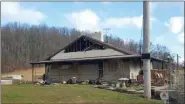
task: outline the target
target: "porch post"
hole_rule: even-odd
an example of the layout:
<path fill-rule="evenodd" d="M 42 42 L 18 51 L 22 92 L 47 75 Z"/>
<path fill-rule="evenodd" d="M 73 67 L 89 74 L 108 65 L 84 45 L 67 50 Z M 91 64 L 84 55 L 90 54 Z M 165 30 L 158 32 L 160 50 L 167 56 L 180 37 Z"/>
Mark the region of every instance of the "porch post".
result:
<path fill-rule="evenodd" d="M 77 68 L 79 75 L 78 73 L 79 79 L 80 80 L 81 80 L 80 77 L 81 75 L 79 69 L 80 71 L 79 64 L 81 63 L 77 63 Z"/>
<path fill-rule="evenodd" d="M 34 81 L 34 64 L 32 64 L 32 84 Z"/>

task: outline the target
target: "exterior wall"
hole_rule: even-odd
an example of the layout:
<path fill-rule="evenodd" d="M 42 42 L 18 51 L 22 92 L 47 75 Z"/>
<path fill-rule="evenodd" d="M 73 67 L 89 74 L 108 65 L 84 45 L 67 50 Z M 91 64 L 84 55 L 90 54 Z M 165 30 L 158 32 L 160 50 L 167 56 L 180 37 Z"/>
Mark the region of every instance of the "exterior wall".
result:
<path fill-rule="evenodd" d="M 46 67 L 45 66 L 46 70 L 46 74 L 48 77 L 47 81 L 48 80 L 50 82 L 58 82 L 60 78 L 59 75 L 59 69 L 58 71 L 56 66 L 58 65 L 54 65 L 55 64 L 51 65 L 45 65 Z M 53 65 L 54 66 L 56 67 L 54 69 Z M 60 66 L 58 66 L 58 67 L 59 67 Z"/>
<path fill-rule="evenodd" d="M 66 81 L 72 77 L 76 77 L 79 80 L 94 80 L 98 78 L 98 64 L 92 64 L 88 63 L 90 64 L 85 64 L 77 65 L 79 64 L 69 66 L 69 68 L 66 67 L 66 69 L 62 68 L 63 66 L 59 64 L 46 65 L 46 74 L 48 75 L 49 81 L 56 82 Z M 137 75 L 139 75 L 140 70 L 141 72 L 142 67 L 140 67 L 140 61 L 136 60 L 126 60 L 115 59 L 111 60 L 105 61 L 103 63 L 103 79 L 109 81 L 116 81 L 120 78 L 124 78 L 137 79 Z M 151 62 L 151 70 L 152 68 L 153 64 Z"/>
<path fill-rule="evenodd" d="M 150 64 L 150 68 L 153 69 L 153 62 L 151 60 Z"/>
<path fill-rule="evenodd" d="M 129 72 L 130 74 L 129 67 L 129 62 L 127 61 L 118 60 L 114 59 L 114 60 L 105 61 L 104 64 L 104 72 L 103 79 L 110 81 L 116 81 L 120 78 L 126 77 L 129 78 Z"/>
<path fill-rule="evenodd" d="M 152 61 L 153 67 L 153 69 L 163 69 L 161 68 L 165 69 L 168 68 L 168 64 L 167 63 L 163 63 L 162 65 L 162 62 L 156 61 Z"/>
<path fill-rule="evenodd" d="M 138 76 L 140 71 L 141 71 L 142 68 L 140 66 L 140 61 L 138 61 L 130 60 L 129 66 L 130 74 L 129 72 L 130 76 L 129 78 L 132 79 L 137 79 L 137 75 Z"/>
<path fill-rule="evenodd" d="M 62 69 L 62 65 L 57 64 L 53 64 L 51 65 L 46 65 L 46 73 L 48 76 L 48 81 L 55 82 L 57 82 L 66 81 L 72 77 L 76 77 L 79 80 L 94 80 L 98 78 L 98 64 L 92 64 L 74 65 L 71 66 L 67 69 Z M 126 77 L 129 78 L 130 76 L 129 66 L 129 62 L 128 61 L 116 60 L 111 60 L 107 61 L 104 61 L 103 66 L 103 79 L 105 80 L 112 81 L 116 81 L 120 78 L 122 77 Z"/>
<path fill-rule="evenodd" d="M 96 79 L 97 77 L 97 73 L 98 65 L 96 64 L 86 64 L 82 65 L 74 65 L 68 69 L 63 69 L 60 71 L 61 75 L 59 76 L 63 77 L 60 79 L 66 81 L 72 77 L 75 77 L 79 80 L 83 80 Z"/>
<path fill-rule="evenodd" d="M 143 66 L 141 65 L 140 67 L 140 60 L 138 61 L 139 60 L 135 61 L 137 60 L 133 61 L 135 60 L 130 60 L 129 69 L 130 67 L 130 79 L 137 79 L 137 75 L 138 76 L 140 71 L 141 71 Z M 153 69 L 153 62 L 150 62 L 150 69 Z"/>
<path fill-rule="evenodd" d="M 153 66 L 154 69 L 158 69 L 162 68 L 162 64 L 156 61 L 154 61 L 152 62 Z"/>
<path fill-rule="evenodd" d="M 93 64 L 77 65 L 72 65 L 68 68 L 66 69 L 62 69 L 62 65 L 53 64 L 51 65 L 47 65 L 46 69 L 47 73 L 48 77 L 48 81 L 55 82 L 67 81 L 68 80 L 73 77 L 75 77 L 79 80 L 81 80 L 96 79 L 97 77 L 97 72 L 98 66 L 97 64 Z M 47 70 L 48 66 L 49 68 L 49 70 Z"/>

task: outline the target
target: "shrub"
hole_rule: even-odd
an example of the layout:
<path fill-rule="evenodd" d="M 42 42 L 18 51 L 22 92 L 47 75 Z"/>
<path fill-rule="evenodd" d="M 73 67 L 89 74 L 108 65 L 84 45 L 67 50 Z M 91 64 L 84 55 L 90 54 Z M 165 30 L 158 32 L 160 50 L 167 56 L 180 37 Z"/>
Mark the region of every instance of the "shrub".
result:
<path fill-rule="evenodd" d="M 170 98 L 174 99 L 176 101 L 178 102 L 176 103 L 183 104 L 185 103 L 184 98 L 184 71 L 180 72 L 179 71 L 175 72 L 176 79 L 176 82 L 174 86 L 175 87 L 172 87 L 168 88 L 173 90 L 174 88 L 175 91 L 169 93 Z"/>

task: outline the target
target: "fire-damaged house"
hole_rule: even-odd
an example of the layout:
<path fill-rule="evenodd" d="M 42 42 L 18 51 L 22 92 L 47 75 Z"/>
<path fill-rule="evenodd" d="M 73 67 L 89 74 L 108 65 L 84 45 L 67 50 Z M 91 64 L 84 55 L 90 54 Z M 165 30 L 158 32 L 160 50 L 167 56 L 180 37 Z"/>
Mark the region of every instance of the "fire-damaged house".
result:
<path fill-rule="evenodd" d="M 141 55 L 134 52 L 132 52 L 122 48 L 121 49 L 115 46 L 110 44 L 103 41 L 103 36 L 101 33 L 97 33 L 93 35 L 82 35 L 62 49 L 55 53 L 45 60 L 44 61 L 34 62 L 31 63 L 33 67 L 32 74 L 33 78 L 34 76 L 34 65 L 37 64 L 45 64 L 45 74 L 47 77 L 46 81 L 53 82 L 59 82 L 66 81 L 72 77 L 76 77 L 77 79 L 81 81 L 86 80 L 96 80 L 97 78 L 101 78 L 108 81 L 115 81 L 121 78 L 137 79 L 137 76 L 142 69 L 142 64 Z M 162 60 L 151 57 L 151 69 L 161 69 L 167 67 L 167 63 L 164 63 Z M 34 82 L 34 77 L 33 80 Z"/>

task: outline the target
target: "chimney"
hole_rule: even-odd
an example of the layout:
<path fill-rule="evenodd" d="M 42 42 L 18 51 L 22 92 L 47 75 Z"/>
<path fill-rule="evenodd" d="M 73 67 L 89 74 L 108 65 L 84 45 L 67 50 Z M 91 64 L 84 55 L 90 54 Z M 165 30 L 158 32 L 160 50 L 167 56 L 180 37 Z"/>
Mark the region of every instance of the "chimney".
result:
<path fill-rule="evenodd" d="M 103 33 L 99 31 L 100 32 L 96 32 L 91 35 L 89 35 L 93 38 L 101 41 L 104 42 L 104 37 Z"/>

